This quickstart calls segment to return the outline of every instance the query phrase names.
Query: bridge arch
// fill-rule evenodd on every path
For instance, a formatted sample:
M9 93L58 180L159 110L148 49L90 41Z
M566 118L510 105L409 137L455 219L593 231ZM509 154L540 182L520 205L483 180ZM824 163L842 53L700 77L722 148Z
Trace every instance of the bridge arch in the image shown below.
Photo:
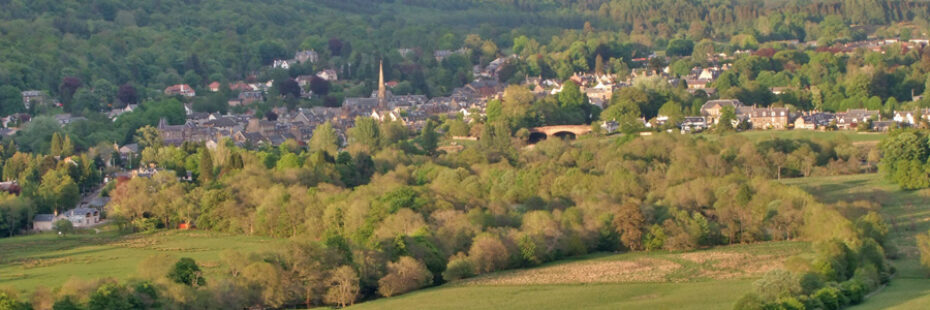
M578 136L590 133L592 130L590 125L557 125L555 126L546 126L531 128L530 130L529 143L533 144L554 136L564 139L574 139Z

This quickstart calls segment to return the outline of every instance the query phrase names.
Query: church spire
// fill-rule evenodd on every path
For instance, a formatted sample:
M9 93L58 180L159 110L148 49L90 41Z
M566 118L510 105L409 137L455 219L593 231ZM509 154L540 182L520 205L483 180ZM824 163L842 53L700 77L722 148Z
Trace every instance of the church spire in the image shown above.
M383 59L382 59L379 64L379 72L378 91L378 95L379 103L383 104L383 102L386 98L386 94L384 78L383 69Z

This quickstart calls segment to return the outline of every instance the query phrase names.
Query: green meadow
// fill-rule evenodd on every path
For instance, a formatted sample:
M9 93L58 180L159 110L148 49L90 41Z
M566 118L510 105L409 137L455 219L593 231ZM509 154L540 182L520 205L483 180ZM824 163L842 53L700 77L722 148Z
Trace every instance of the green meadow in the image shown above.
M145 259L157 255L169 255L177 258L189 257L194 259L203 267L207 278L220 272L219 253L231 249L243 252L272 250L283 241L267 238L229 235L202 231L170 231L121 235L112 229L97 233L92 231L60 237L51 233L0 239L0 288L9 288L22 293L28 293L40 286L56 289L71 278L90 279L106 278L127 279L136 275Z
M810 139L831 140L842 136L847 138L852 142L877 142L884 138L887 134L883 133L863 132L858 132L850 130L824 131L810 130L753 130L741 132L738 134L744 136L753 141L764 140L773 138L790 139Z
M868 200L879 204L881 213L890 225L889 240L897 252L897 259L891 260L897 270L897 274L890 284L860 305L850 308L858 310L867 309L930 309L930 282L925 271L919 267L919 254L916 247L915 234L926 233L930 228L930 190L910 191L902 191L895 185L887 181L879 174L859 174L861 175L839 176L784 180L783 183L800 186L826 203L842 201Z
M666 251L613 254L603 253L550 263L534 268L498 272L390 298L385 298L359 304L349 309L503 309L661 309L673 305L680 309L730 309L736 300L752 288L751 283L767 271L779 267L785 258L808 251L810 244L802 242L771 242L748 245L739 245L687 252L670 252Z

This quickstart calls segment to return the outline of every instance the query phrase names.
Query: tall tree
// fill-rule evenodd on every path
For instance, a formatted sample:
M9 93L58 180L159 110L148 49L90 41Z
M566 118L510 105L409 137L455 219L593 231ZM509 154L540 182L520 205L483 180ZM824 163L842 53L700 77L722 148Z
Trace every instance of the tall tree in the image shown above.
M209 150L204 148L200 150L200 155L199 170L200 174L199 178L202 183L207 183L211 182L214 178L214 170L212 157Z
M324 151L332 155L336 154L339 148L339 138L335 130L332 126L330 122L326 122L323 124L318 126L313 132L309 145L311 151Z
M335 269L329 279L330 287L325 297L326 302L339 305L340 307L344 307L348 305L352 305L356 299L359 293L359 278L357 272L352 267L343 265Z

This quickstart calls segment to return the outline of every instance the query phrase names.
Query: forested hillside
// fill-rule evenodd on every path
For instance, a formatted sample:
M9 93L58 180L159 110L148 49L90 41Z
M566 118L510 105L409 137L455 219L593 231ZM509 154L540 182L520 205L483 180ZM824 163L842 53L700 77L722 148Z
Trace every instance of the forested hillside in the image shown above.
M705 38L724 41L737 34L751 35L759 41L790 39L813 41L831 37L866 35L860 30L832 31L819 23L829 16L843 16L842 22L857 25L880 25L897 21L924 20L930 7L926 2L904 1L787 2L733 1L452 1L309 1L287 0L268 3L248 1L30 1L4 0L0 12L0 85L13 86L15 90L42 89L58 95L64 77L77 77L101 96L114 96L116 86L128 83L156 91L182 81L201 88L208 81L243 79L276 58L289 58L297 49L313 49L325 53L328 64L341 69L345 77L370 79L375 73L376 58L399 48L421 48L425 53L439 49L456 49L463 46L466 34L475 33L506 49L517 36L524 35L546 44L567 29L621 34L620 41L632 41L663 49L670 38L687 36L696 42ZM411 68L389 70L388 75L414 79L417 70L425 72L427 81L416 91L424 93L449 91L442 74L428 67L430 57L424 57ZM569 45L551 46L550 51L566 50ZM585 28L586 21L594 28Z

